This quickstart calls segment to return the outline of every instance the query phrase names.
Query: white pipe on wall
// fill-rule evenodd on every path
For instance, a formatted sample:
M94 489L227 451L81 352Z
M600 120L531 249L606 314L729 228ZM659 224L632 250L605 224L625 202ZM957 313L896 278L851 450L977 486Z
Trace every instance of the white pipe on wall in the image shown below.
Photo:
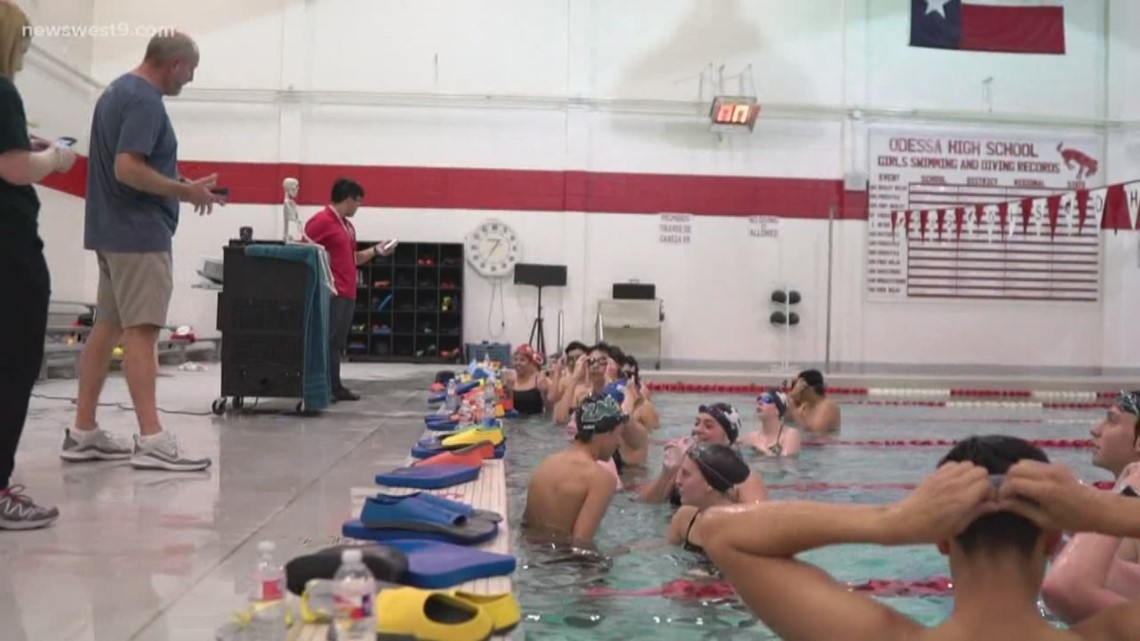
M350 106L422 107L551 110L561 111L573 108L618 113L704 117L708 111L708 102L699 101L648 99L588 98L564 96L515 95L440 94L342 91L253 90L234 88L186 88L181 95L171 100L190 102L276 104L285 103L311 103L325 105ZM848 107L815 104L763 103L761 118L796 120L842 120L859 111L865 121L893 121L897 120L1014 125L1072 129L1140 128L1140 120L1118 120L1106 118L1084 118L1012 113L987 113L951 110L889 109L853 105ZM90 90L101 91L105 84L34 44L28 61L56 75L62 75Z

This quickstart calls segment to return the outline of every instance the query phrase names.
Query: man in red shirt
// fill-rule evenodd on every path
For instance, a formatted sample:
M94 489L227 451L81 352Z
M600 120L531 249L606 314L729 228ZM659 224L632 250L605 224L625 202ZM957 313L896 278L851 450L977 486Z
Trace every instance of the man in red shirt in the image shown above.
M382 248L384 242L357 252L356 230L351 222L364 197L363 188L355 181L343 177L336 181L332 189L331 199L332 203L310 218L305 227L305 234L309 239L325 248L328 254L337 294L331 297L329 312L330 342L330 381L333 400L359 400L360 396L343 386L340 376L340 357L345 347L354 312L357 293L357 266L378 256L388 255Z

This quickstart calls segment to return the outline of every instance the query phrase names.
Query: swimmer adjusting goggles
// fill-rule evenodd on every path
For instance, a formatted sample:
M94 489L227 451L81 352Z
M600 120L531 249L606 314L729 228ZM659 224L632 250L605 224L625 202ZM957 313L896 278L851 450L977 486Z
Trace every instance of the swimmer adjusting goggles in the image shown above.
M695 443L685 452L697 465L705 476L706 481L714 480L718 483L709 483L716 491L725 492L736 485L730 482L714 468L703 461L702 456L709 448L709 444L705 443Z

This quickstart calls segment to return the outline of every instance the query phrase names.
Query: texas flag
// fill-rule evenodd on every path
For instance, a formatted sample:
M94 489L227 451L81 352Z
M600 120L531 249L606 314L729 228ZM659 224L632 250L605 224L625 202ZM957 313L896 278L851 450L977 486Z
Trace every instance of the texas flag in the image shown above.
M1065 32L1063 0L911 0L911 46L972 51L983 51L1017 53L1065 54Z

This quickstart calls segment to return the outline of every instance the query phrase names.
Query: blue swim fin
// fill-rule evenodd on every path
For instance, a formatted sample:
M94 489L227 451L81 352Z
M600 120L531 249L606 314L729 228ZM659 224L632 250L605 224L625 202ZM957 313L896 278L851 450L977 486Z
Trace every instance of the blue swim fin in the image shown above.
M419 489L440 489L477 480L481 467L470 465L445 465L441 464L399 468L386 473L376 475L375 480L377 484L392 487L403 487Z
M401 581L405 584L426 589L448 588L471 580L512 574L516 568L517 562L514 556L488 552L479 549L432 541L403 539L386 541L385 545L403 552L408 560L408 570Z

